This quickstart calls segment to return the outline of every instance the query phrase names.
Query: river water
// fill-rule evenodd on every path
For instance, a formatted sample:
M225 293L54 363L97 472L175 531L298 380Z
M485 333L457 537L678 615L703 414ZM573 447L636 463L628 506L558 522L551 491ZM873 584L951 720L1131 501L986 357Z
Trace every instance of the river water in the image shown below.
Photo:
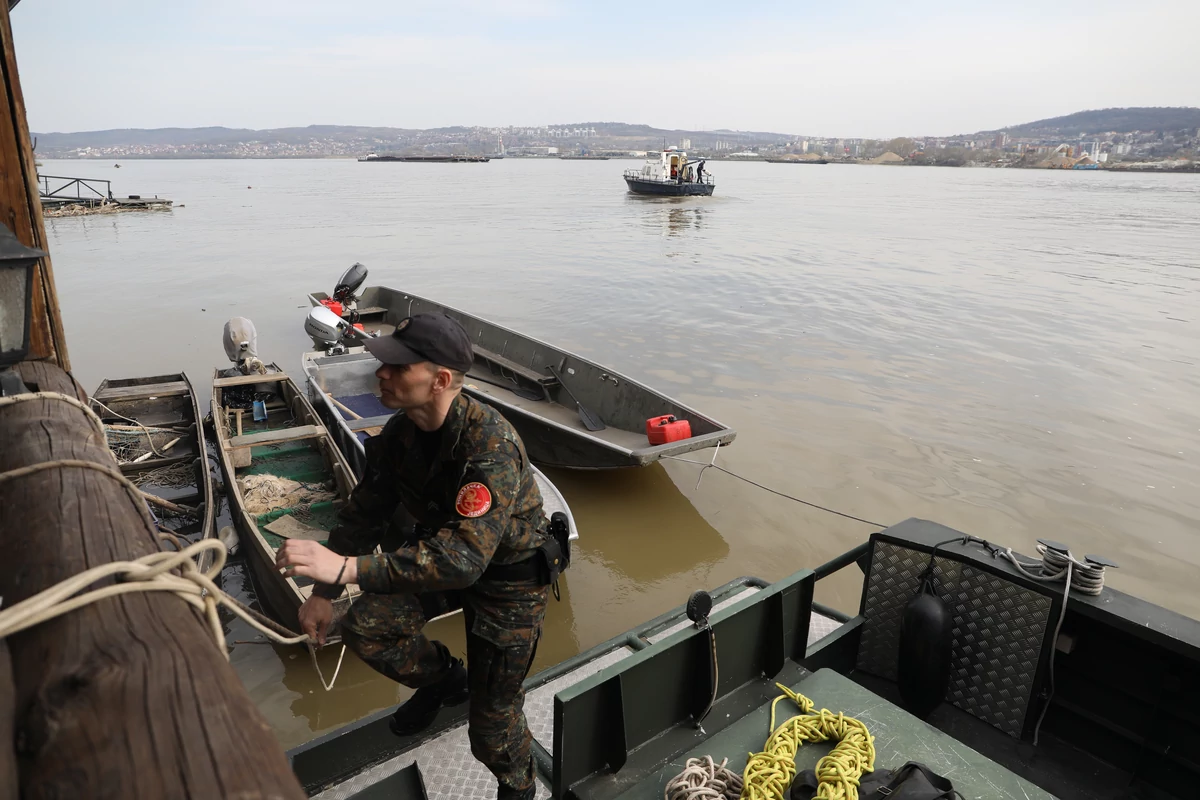
M1031 553L1039 535L1117 560L1109 585L1200 618L1200 493L1200 182L1195 175L715 163L715 197L658 201L627 195L619 175L631 162L509 160L480 164L372 164L349 161L206 161L46 162L42 173L111 179L116 193L174 198L174 211L46 220L74 373L89 390L103 378L186 370L205 397L213 367L223 364L221 324L237 314L256 321L261 356L298 372L308 291L327 290L354 260L370 267L368 283L394 286L453 305L587 356L679 398L740 431L717 463L780 491L886 525L915 515ZM684 602L690 592L749 574L772 580L827 560L859 543L873 529L781 498L717 472L675 462L635 471L551 474L571 504L583 538L561 603L552 603L536 668L543 668ZM286 747L406 696L349 656L333 692L324 693L303 651L242 643L255 637L235 624L233 662ZM859 587L849 570L818 588L818 600L855 611ZM433 631L462 653L461 622L449 619ZM243 564L225 574L226 588L250 597Z

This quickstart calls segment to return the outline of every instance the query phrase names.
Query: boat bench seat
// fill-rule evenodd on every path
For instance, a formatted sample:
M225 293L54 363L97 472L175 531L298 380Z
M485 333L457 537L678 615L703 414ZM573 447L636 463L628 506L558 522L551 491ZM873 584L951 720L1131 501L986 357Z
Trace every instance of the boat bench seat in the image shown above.
M548 373L540 373L533 369L518 363L501 355L475 345L473 349L476 358L500 369L520 376L533 383L548 386L557 384L557 379Z
M229 437L228 444L230 448L239 448L266 445L319 437L325 435L325 430L322 426L314 425L306 425L265 431Z
M106 403L116 401L142 399L153 397L186 396L191 393L191 388L186 381L172 381L169 382L122 387L109 387L96 394L93 398Z

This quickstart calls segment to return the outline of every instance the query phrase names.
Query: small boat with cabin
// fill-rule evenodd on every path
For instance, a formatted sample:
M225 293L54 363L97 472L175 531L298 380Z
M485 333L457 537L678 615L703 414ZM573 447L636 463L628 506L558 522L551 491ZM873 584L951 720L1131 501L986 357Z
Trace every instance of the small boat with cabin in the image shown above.
M733 429L608 367L449 306L387 287L362 287L367 271L358 264L344 275L332 295L321 292L308 295L311 306L324 306L347 323L362 325L369 334L390 335L402 319L420 313L443 313L460 322L473 340L475 363L467 377L466 394L497 408L519 433L532 460L542 466L582 469L600 469L646 465L666 457L730 444L737 434ZM359 352L356 357L368 364L373 357Z
M253 327L247 320L236 318L226 326L226 352L238 366L214 371L211 412L231 515L261 599L278 622L298 631L297 611L315 585L310 578L284 576L275 566L276 551L287 538L301 538L325 543L341 508L356 485L356 475L300 387L276 365L259 362L255 353ZM354 584L334 605L335 620L344 614L359 588Z
M648 158L642 168L626 170L623 177L630 191L637 194L674 197L683 196L711 196L715 188L714 178L704 169L705 159L688 162L687 153L673 146L660 152L657 158Z
M204 425L193 387L184 372L128 379L104 379L90 398L90 405L104 424L108 447L116 459L123 475L151 497L150 508L161 530L192 542L213 537L216 508L213 497L213 482L208 463ZM200 569L207 567L210 556L206 554Z

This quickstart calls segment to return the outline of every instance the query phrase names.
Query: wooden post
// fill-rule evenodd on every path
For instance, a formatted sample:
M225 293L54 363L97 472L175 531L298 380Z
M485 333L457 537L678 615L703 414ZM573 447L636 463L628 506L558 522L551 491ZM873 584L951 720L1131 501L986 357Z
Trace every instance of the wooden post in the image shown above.
M163 593L137 593L104 600L9 638L20 797L175 797L301 798L305 796L267 722L258 711L197 612L183 600ZM4 553L0 590L6 608L93 566L155 553L160 547L135 497L121 483L95 471L69 468L31 474L0 484L0 552ZM81 411L64 402L44 399L0 407L0 472L62 458L113 464L105 444ZM86 398L74 380L47 361L20 364L21 376L29 387Z
M0 639L0 796L7 798L19 797L19 788L14 735L15 730L14 687L10 657L6 643Z
M48 252L34 157L17 68L9 16L10 1L0 2L0 75L3 85L0 89L0 220L11 229L21 243ZM52 360L65 370L70 369L50 257L45 256L34 270L33 300L29 360Z

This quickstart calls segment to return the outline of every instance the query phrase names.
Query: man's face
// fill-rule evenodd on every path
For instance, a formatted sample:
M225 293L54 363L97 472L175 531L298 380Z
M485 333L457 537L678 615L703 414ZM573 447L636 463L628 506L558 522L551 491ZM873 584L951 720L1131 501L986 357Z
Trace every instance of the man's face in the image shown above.
M393 410L417 408L430 402L434 394L433 387L437 372L428 361L409 365L393 365L383 364L374 372L380 383L382 406Z

